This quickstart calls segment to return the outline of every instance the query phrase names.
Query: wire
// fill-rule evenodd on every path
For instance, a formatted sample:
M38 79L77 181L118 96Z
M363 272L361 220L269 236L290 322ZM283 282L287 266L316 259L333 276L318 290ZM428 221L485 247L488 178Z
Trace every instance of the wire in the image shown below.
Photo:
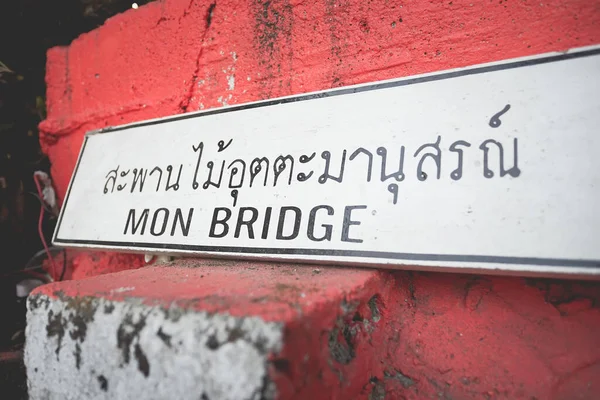
M31 276L41 280L44 282L51 282L52 280L51 276L50 279L47 274L37 272L30 269L30 270L23 271L27 274ZM20 271L15 271L18 272Z
M0 274L0 278L4 278L13 276L18 274L23 273L41 280L45 282L51 282L52 280L47 273L43 273L35 271L34 269L41 267L41 264L39 267L22 270L16 270L8 273Z
M57 269L53 258L51 254L48 246L46 242L43 230L43 221L45 208L43 204L41 205L40 212L38 222L38 232L48 258L51 264L52 271L51 276L54 280L56 276L56 271ZM37 189L39 198L42 199L43 197L41 186L38 180L38 177L35 173L33 177ZM64 268L63 271L64 274Z
M62 281L64 278L67 266L67 254L66 249L63 249L63 268L60 276L59 281Z
M52 213L52 211L45 203L42 198L41 198L36 194L32 192L24 192L36 198L44 208L47 212Z
M22 270L34 269L38 269L42 266L38 264L35 263L37 262L39 257L43 255L43 256L47 257L46 251L47 250L43 249L33 255ZM53 253L65 250L61 247L57 246L51 246L50 245L49 250Z

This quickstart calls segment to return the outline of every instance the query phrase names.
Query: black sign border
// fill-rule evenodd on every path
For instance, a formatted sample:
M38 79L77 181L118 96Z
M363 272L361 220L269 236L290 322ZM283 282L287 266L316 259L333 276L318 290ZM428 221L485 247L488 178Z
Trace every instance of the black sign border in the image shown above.
M57 238L63 217L69 199L71 188L75 179L89 136L89 133L85 138L70 182L55 231L53 244L100 246L128 249L153 249L162 251L209 252L216 253L266 255L291 255L365 258L372 259L437 262L484 263L516 265L587 268L600 269L600 260L561 259L549 258L472 255L405 253L373 251L292 248L271 248L224 246L189 245L162 243L108 241ZM600 47L587 50L569 52L529 59L490 65L397 80L380 82L353 87L348 87L269 100L214 109L159 119L139 122L121 126L105 128L92 133L105 133L205 116L309 100L364 92L437 81L459 77L532 66L592 56L600 54Z

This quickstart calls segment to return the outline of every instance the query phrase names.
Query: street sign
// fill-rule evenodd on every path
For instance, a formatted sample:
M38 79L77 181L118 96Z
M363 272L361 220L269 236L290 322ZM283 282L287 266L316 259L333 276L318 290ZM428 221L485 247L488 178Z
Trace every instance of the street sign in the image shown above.
M54 236L55 245L142 252L338 263L366 266L582 277L600 277L600 156L600 46L569 51L227 107L105 129L86 135Z

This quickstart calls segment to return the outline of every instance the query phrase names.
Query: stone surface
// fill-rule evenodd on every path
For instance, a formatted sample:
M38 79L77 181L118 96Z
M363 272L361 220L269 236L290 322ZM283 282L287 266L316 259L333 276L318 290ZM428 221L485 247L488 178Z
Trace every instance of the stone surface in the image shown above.
M51 284L36 289L29 301L26 360L31 399L94 398L179 398L240 399L271 398L288 399L405 398L409 399L436 398L478 399L482 398L595 399L600 392L600 283L564 281L426 273L390 272L357 269L188 259L80 280Z
M274 387L267 379L267 353L280 351L283 332L278 324L265 322L255 317L236 318L225 315L196 312L175 306L167 308L145 305L138 301L112 301L95 297L73 298L52 298L42 294L30 298L27 330L28 340L25 357L29 366L29 394L31 399L123 399L136 397L146 399L245 399L272 398ZM112 289L127 291L128 287Z
M180 260L168 265L147 267L37 288L29 303L26 361L31 398L157 398L168 387L183 398L225 398L229 395L289 399L390 399L453 398L594 399L600 397L600 283L366 270L256 263ZM197 110L363 82L386 79L600 43L599 0L505 1L350 1L228 0L205 1L163 0L117 16L67 46L48 52L47 83L48 119L41 124L41 142L52 163L52 174L59 198L63 199L86 130ZM142 256L70 252L73 279L143 266ZM210 332L252 323L241 335L211 351ZM231 377L241 364L227 358L232 348L251 368ZM182 337L182 347L168 347L159 332ZM206 379L207 360L223 368ZM132 339L119 349L119 334ZM137 335L132 335L142 318L147 322ZM113 314L104 312L105 305L114 305ZM191 326L206 326L206 330L189 331ZM269 346L259 345L261 336L268 339ZM179 323L173 320L175 313L183 314ZM183 394L177 385L192 389Z

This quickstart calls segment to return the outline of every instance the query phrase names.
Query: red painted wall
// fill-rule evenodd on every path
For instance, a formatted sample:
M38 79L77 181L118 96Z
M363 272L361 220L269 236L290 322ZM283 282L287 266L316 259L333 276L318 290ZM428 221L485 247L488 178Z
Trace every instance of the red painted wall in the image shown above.
M103 26L76 39L70 46L49 50L47 69L47 97L48 119L41 124L42 144L53 164L52 173L60 198L64 195L85 132L97 128L202 109L415 74L600 43L600 0L492 0L412 1L370 0L363 1L233 0L163 0L113 17Z
M59 199L63 199L85 132L94 129L203 109L348 85L411 75L600 43L600 0L463 0L437 1L413 0L404 2L388 0L348 1L333 0L313 1L285 0L162 0L111 18L101 27L76 39L70 46L51 49L48 53L47 72L47 119L40 124L42 149L48 154L52 164L51 172ZM97 268L85 261L74 276L94 274ZM139 263L139 257L122 264Z
M280 400L370 399L510 399L597 400L600 396L600 286L594 283L394 271L256 263L215 260L180 260L167 266L154 266L81 280L51 284L37 289L35 293L70 300L74 307L83 303L81 312L85 315L91 297L120 301L138 299L150 305L169 309L174 305L209 313L225 313L237 317L257 316L267 321L280 323L284 328L284 347L280 353L271 355L269 376L276 383Z
M164 0L133 10L108 20L105 25L76 39L69 47L52 49L48 54L47 81L48 119L40 125L42 146L52 160L52 175L61 200L64 195L86 130L214 107L422 73L600 43L600 0L455 0L447 1L337 0L311 1L289 0L201 0ZM287 393L303 393L311 398L327 398L328 389L340 394L359 393L377 400L384 382L388 398L591 398L600 398L600 284L436 274L419 274L364 271L361 315L370 315L367 302L373 292L379 294L383 325L372 337L354 325L353 314L340 317L341 325L358 331L355 347L371 361L341 367L349 381L340 382L330 373L315 386L303 387L302 372L291 377ZM87 253L74 255L74 278L143 265L138 256ZM300 352L325 346L315 330L339 313L339 309L323 308L314 321L297 321L291 328L306 329L310 334L293 333L286 353L301 360ZM396 370L411 376L412 385L392 371Z

